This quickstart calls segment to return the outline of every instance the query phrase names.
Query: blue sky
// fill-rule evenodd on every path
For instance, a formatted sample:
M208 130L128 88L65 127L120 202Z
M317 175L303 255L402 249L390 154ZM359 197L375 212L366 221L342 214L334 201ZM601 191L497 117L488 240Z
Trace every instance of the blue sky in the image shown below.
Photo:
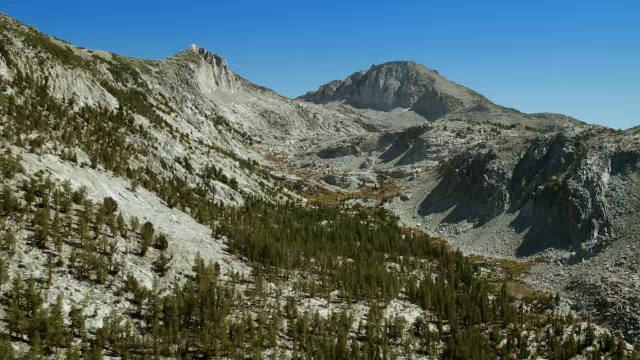
M285 96L294 97L334 79L342 79L354 72L389 60L412 60L438 71L446 77L481 93L497 103L527 112L560 112L591 122L618 128L640 126L640 1L569 1L565 0L509 1L333 1L178 1L58 1L6 0L0 6L0 10L47 33L83 47L107 50L128 56L158 59L169 56L195 43L225 57L236 72L258 84L270 87Z

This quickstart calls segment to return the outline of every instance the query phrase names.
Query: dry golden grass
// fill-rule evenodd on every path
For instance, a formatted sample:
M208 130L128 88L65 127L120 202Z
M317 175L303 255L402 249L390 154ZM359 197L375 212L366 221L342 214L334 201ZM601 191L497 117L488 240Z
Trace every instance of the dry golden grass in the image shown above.
M369 199L384 202L395 196L399 195L400 187L394 182L388 182L379 187L376 188L368 186L364 186L354 193L350 194L352 198L362 199L365 200Z
M527 274L530 270L532 266L544 263L548 263L548 259L541 257L524 260L500 259L489 258L483 256L471 255L469 257L471 261L479 265L491 268L493 270L488 280L496 286L500 286L504 282L506 282L508 292L513 296L519 298L534 297L541 294L541 292L522 280L523 275Z
M315 187L304 192L303 196L308 199L310 203L317 203L322 205L331 206L337 206L348 198L346 194L341 192L333 191L320 187Z
M513 296L520 299L525 298L534 298L542 294L541 292L530 285L522 281L507 281L507 292Z
M304 181L306 186L305 190L297 192L309 201L309 203L314 203L327 206L336 206L340 205L343 201L347 199L347 194L343 192L339 191L334 191L327 188L323 186L316 184L310 184L307 178ZM295 174L301 177L304 175L299 173Z
M529 272L530 268L535 265L544 263L548 263L548 259L541 257L531 259L523 260L502 259L483 257L485 256L471 255L469 257L471 261L481 265L487 265L495 268L505 275L506 280L512 280L520 278L523 275Z
M506 272L511 279L516 279L529 272L532 266L539 264L548 263L549 261L548 259L541 257L525 260L519 260L497 259L495 260L498 265Z
M393 182L389 182L381 186L376 188L368 186L363 186L357 191L351 192L337 191L331 190L319 185L311 186L301 194L312 203L318 203L323 205L334 206L339 205L345 201L351 199L374 200L383 203L396 196L399 194L400 188Z
M469 258L472 262L492 270L488 279L493 284L498 288L504 282L506 282L509 293L518 298L533 297L541 294L540 292L522 280L522 276L528 273L533 265L544 263L548 263L548 259L540 257L524 260L498 259L474 255L470 255ZM398 195L401 189L394 181L389 181L377 188L365 186L355 192L350 193L339 191L334 191L319 185L311 186L301 194L310 201L308 202L328 206L337 206L350 199L377 200L375 201L384 202L393 197ZM416 233L423 234L425 230L415 227L407 227L403 229L409 233ZM448 246L447 240L442 238L432 237L431 240Z

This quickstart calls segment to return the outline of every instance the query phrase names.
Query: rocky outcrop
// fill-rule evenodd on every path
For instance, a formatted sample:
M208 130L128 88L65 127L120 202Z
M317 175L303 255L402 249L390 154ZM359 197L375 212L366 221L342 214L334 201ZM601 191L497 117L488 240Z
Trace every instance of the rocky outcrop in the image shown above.
M188 50L198 55L204 61L205 65L197 68L196 73L196 78L202 92L210 92L219 89L233 92L241 90L241 85L236 74L232 72L227 62L224 58L194 44L193 43Z
M198 83L200 91L207 93L217 90L223 90L228 92L247 91L258 92L264 94L277 95L273 90L253 84L232 71L226 59L192 43L187 50L177 55L183 55L196 54L197 58L202 60L202 64L194 68L194 78Z
M481 225L506 210L509 199L509 195L506 190L509 178L509 173L505 166L498 161L498 155L491 149L475 149L470 152L459 153L448 160L441 162L438 171L441 180L434 190L424 199L419 210L422 215L426 215L436 212L445 212L452 209L444 220L451 223L463 221L469 221Z
M368 172L359 172L361 173L345 174L328 174L322 177L323 181L328 184L339 187L345 190L354 191L358 189L363 186L377 186L378 182L375 174Z
M7 76L8 70L8 68L6 60L3 55L1 51L0 52L0 76Z
M318 90L310 92L305 95L305 100L310 102L321 103L327 99L332 97L338 87L344 82L340 80L335 80L320 86Z
M513 225L519 231L526 231L525 240L519 250L523 254L539 251L548 247L559 246L572 247L580 252L586 247L592 247L598 243L612 238L613 234L606 195L608 178L610 173L609 156L585 147L577 137L569 137L565 134L559 134L551 139L535 142L515 167L511 181L511 192L513 197L512 210L520 210L519 215Z
M366 108L384 111L390 111L396 108L410 109L430 120L437 119L458 108L476 105L480 103L490 103L486 99L472 91L445 79L436 72L414 62L406 61L396 61L373 66L367 71L361 71L353 74L343 81L333 81L320 87L317 91L310 92L299 98L306 101L317 103L325 103L335 101L342 101L357 108Z
M341 157L351 155L357 155L361 153L360 149L354 144L338 144L333 146L320 150L317 155L323 159L329 159Z
M442 162L439 168L440 183L428 195L421 205L420 212L424 215L452 210L444 220L451 223L466 221L481 226L490 220L506 212L517 214L510 226L517 232L523 235L523 241L516 253L521 256L533 255L550 248L571 249L583 256L594 255L601 249L601 245L614 237L614 229L607 196L608 180L612 173L612 168L621 168L630 171L636 166L635 155L624 152L603 152L587 143L578 135L559 132L557 135L540 137L532 141L526 150L520 155L510 152L498 153L493 149L475 148L458 154Z

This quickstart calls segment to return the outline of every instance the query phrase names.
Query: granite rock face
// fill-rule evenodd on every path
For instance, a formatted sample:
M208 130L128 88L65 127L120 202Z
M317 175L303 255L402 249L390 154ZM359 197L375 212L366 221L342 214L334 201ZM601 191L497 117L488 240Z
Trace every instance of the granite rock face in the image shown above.
M203 92L208 92L220 89L233 92L241 89L241 85L237 75L233 72L224 58L194 44L190 45L189 50L200 56L206 65L207 66L200 66L198 69L196 78L198 79L200 87Z
M356 72L343 81L336 80L321 86L319 90L310 92L299 98L306 101L317 103L324 103L336 101L342 101L357 108L366 108L384 111L390 111L397 108L410 109L430 120L439 118L456 109L490 102L478 94L455 83L448 81L436 72L414 62L406 61L395 61L373 66L367 71Z
M189 76L189 82L194 81L197 83L199 91L203 94L207 94L219 90L232 93L236 93L240 91L250 92L278 96L273 90L257 85L245 79L234 72L229 65L225 58L197 45L192 44L185 50L176 54L175 59L188 60L191 65L191 69L193 73Z
M553 135L534 138L524 152L497 152L492 148L473 148L455 155L441 162L439 169L440 182L423 201L420 211L425 215L442 210L444 204L454 208L444 220L451 223L466 221L481 226L504 213L511 213L517 215L510 225L515 231L523 236L523 241L517 249L516 256L528 256L538 254L550 248L575 250L582 257L594 256L601 250L603 245L614 238L614 231L608 196L608 180L611 176L611 165L621 154L616 150L602 151L586 142L576 134L558 133Z

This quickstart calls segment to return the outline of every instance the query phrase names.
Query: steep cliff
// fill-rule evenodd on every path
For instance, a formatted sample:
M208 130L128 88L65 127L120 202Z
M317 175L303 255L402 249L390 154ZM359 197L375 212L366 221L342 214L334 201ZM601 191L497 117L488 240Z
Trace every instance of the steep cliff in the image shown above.
M325 85L321 86L319 90L310 92L299 98L303 100L316 103L324 103L336 101L340 101L358 108L367 108L384 111L390 111L396 108L410 109L430 120L439 118L456 109L482 104L491 104L484 97L468 89L447 80L436 72L414 62L406 61L396 61L373 66L367 71L362 71L353 74L343 81L333 81Z

